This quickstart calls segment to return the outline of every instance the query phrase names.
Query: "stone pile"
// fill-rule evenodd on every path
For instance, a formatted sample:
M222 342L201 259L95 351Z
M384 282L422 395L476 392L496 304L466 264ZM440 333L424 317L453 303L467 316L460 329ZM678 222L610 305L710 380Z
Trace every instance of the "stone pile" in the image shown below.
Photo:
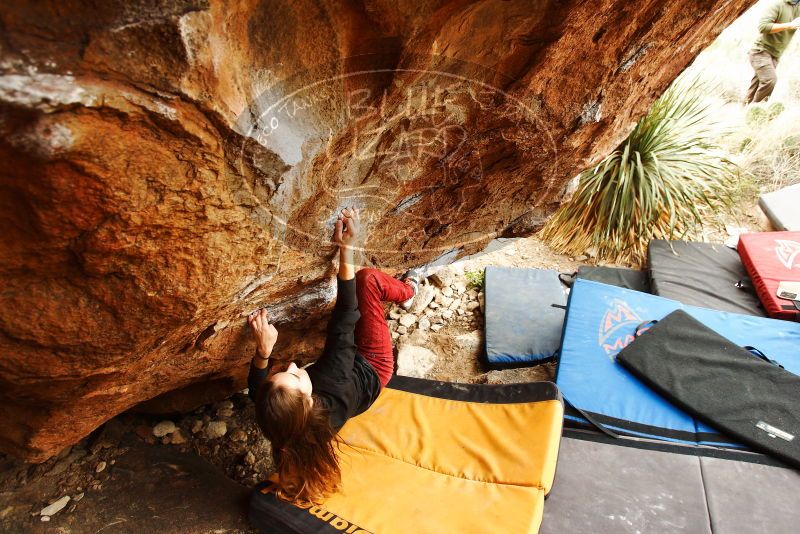
M267 477L272 470L272 461L269 444L263 437L255 422L252 403L244 390L228 399L201 407L176 421L168 419L160 421L151 426L142 426L136 429L139 437L150 443L158 441L163 444L177 446L183 451L193 450L220 467L231 477L244 484L253 484Z
M457 326L459 330L475 328L482 314L484 297L479 287L475 287L466 280L461 269L456 265L439 270L423 281L409 310L405 310L399 305L393 304L388 311L387 320L392 339L397 348L397 375L423 378L428 377L437 361L437 354L432 350L429 335L440 333L449 325Z
M407 311L398 305L392 305L388 313L387 322L393 339L399 346L409 342L413 331L438 332L451 323L468 323L473 320L476 314L482 314L484 297L483 292L477 288L468 286L466 282L457 278L449 271L440 271L423 282L419 289L411 308Z

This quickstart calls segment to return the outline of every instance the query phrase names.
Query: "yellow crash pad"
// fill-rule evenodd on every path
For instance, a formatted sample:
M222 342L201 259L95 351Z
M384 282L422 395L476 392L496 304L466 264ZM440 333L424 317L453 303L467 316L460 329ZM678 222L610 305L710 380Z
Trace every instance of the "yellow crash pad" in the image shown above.
M563 404L556 385L548 382L505 385L456 384L395 376L369 410L347 422L339 434L343 442L339 452L342 471L342 489L319 506L303 508L279 500L274 495L270 484L261 485L252 495L250 521L264 532L425 533L457 532L462 533L508 532L528 534L538 532L543 511L544 497L550 490L554 477L563 421Z

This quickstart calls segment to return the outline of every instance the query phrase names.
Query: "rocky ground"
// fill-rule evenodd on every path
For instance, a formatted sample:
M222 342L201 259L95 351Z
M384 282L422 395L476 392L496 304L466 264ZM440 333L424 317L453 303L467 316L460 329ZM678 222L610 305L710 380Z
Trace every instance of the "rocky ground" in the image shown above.
M273 469L269 445L255 424L252 404L244 391L176 418L158 419L136 414L123 414L111 420L90 436L42 464L30 465L0 455L0 529L4 532L141 532L146 531L247 532L243 511L224 499L247 498L238 493L270 475ZM554 364L503 370L490 370L483 365L483 298L481 273L486 265L547 268L572 273L583 263L595 263L590 251L576 258L555 254L535 237L520 239L496 239L486 251L437 271L424 281L409 312L395 305L387 306L387 319L398 353L398 374L458 382L485 383L506 383L553 379ZM188 485L177 494L176 483L189 472L203 472L208 479L202 487ZM730 229L747 225L754 230L764 227L763 217L748 208L746 218L729 223ZM726 231L709 236L714 242L726 239Z

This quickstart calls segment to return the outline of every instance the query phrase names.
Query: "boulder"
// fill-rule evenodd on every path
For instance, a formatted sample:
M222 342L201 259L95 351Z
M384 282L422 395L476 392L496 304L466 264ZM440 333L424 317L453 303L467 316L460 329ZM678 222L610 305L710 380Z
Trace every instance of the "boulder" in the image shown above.
M437 303L442 307L445 308L451 306L454 301L455 300L451 297L446 296L443 294L438 294L435 298Z
M429 341L428 333L424 330L418 329L411 333L408 337L408 343L412 345L425 346Z
M180 429L175 429L177 430L170 435L170 443L174 445L178 445L185 444L187 440L183 433Z
M55 514L64 509L69 502L71 498L65 495L60 498L42 509L39 513L39 515L44 516L51 516Z
M410 314L406 314L401 316L399 320L400 325L407 328L413 326L417 321L417 316Z
M452 271L446 267L440 269L433 273L429 276L429 280L439 288L444 288L449 286L453 283L454 279L454 275Z
M160 438L168 435L172 433L176 430L176 426L173 421L165 420L156 424L153 428L153 435Z
M617 147L654 100L712 39L752 3L744 0L678 0L658 5L620 0L581 2L478 1L321 2L126 1L12 2L1 13L0 84L0 278L0 421L0 451L39 462L81 439L116 414L132 409L162 414L184 412L242 390L254 348L245 317L264 306L281 332L275 350L304 363L319 356L335 291L335 250L329 240L337 210L358 205L364 222L363 263L398 273L413 265L451 262L480 250L494 237L532 217L541 219L554 211L569 179Z
M481 332L476 330L468 333L459 335L455 337L455 341L458 347L471 354L476 354L480 351L482 340Z
M431 371L437 359L437 355L432 351L424 347L410 344L401 344L398 350L397 365L397 374L403 376L423 378Z
M205 431L205 435L210 439L214 439L222 437L227 433L227 426L226 422L222 421L212 421L207 424Z
M434 299L437 293L435 287L429 284L420 285L409 310L410 313L414 314L418 314L425 310Z

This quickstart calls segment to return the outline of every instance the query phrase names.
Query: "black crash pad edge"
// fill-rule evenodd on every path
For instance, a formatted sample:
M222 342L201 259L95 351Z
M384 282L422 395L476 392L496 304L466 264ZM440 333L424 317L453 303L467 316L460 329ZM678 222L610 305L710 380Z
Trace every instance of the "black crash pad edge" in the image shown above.
M486 354L485 344L484 343L483 354L483 358L481 362L482 368L489 371L498 370L505 370L527 368L538 366L544 364L557 362L558 357L558 352L551 356L533 360L523 360L503 362L499 361L495 362L488 361L488 358Z
M652 439L663 438L680 440L689 442L708 441L728 444L738 447L741 443L723 434L717 433L702 433L674 430L621 419L590 411L584 410L588 415L601 424L613 427L614 432L631 436L638 437L642 434L653 436ZM565 420L565 426L570 426L578 428L594 428L594 424L588 421L585 423L569 418ZM570 404L566 402L565 415L576 418L585 419L582 413L573 408Z
M297 505L281 499L275 495L274 491L275 484L268 481L257 484L251 493L250 506L248 517L250 524L263 534L308 534L312 533L329 534L341 533L344 528L356 532L365 532L356 525L325 510L323 506Z
M572 427L565 427L562 434L562 438L576 439L618 446L700 457L706 457L750 463L792 469L794 468L772 456L748 450L742 450L693 445L626 437L616 439L591 429L580 429Z
M386 387L392 389L449 400L471 402L501 404L534 402L556 400L563 403L561 394L555 383L546 381L538 382L507 384L475 384L455 383L394 375Z

